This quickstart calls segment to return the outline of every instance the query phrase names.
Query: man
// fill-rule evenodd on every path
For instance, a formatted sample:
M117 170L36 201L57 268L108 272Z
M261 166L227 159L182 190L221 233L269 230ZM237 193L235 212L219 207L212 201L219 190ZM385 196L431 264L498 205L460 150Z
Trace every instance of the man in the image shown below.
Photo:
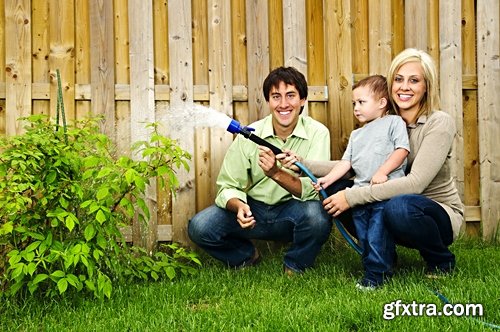
M287 274L300 273L312 266L322 246L328 238L332 224L328 215L323 209L309 178L296 176L292 171L278 166L275 156L268 148L259 146L242 136L238 135L227 151L217 180L217 193L215 204L200 212L189 221L188 232L191 240L213 257L232 267L241 267L254 265L260 261L260 254L251 240L254 239L292 242L284 257L284 270ZM292 67L279 67L272 71L265 80L263 86L264 96L271 114L249 126L255 129L255 134L283 150L290 150L307 159L322 160L330 160L330 139L328 129L320 123L301 114L307 99L308 90L305 76Z

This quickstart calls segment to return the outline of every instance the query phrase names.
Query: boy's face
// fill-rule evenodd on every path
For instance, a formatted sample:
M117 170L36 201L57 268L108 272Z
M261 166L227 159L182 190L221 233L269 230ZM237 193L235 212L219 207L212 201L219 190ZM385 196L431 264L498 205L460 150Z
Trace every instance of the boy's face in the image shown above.
M294 85L288 85L284 82L280 82L278 87L272 87L270 93L268 105L273 118L273 124L276 134L285 134L290 135L297 124L301 108L305 103L305 99L301 99L298 91Z
M353 92L353 111L356 118L362 123L370 122L371 121L382 116L386 112L387 101L385 98L377 99L376 100L374 94L370 90L368 86L357 87Z

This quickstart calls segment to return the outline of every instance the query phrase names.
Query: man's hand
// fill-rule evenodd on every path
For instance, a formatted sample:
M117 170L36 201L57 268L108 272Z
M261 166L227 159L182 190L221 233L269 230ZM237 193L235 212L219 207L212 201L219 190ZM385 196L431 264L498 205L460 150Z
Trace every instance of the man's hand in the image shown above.
M297 173L300 173L300 169L295 165L296 161L301 162L302 158L290 150L284 150L283 153L277 154L276 159L280 162L282 166L291 170Z
M249 206L248 204L242 204L238 207L237 216L237 220L241 227L243 228L247 228L252 229L255 225L256 222L253 216Z
M259 146L259 159L258 163L259 165L263 170L265 175L271 178L279 171L279 168L277 164L277 160L276 157L272 151L268 148L264 146Z

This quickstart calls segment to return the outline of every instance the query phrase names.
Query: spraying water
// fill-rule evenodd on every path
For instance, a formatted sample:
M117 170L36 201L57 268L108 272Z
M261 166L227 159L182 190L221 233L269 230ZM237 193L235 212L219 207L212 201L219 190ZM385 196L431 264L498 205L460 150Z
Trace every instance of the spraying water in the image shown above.
M189 128L198 128L205 127L226 129L228 127L232 120L228 115L215 109L198 104L193 104L191 105L187 105L181 108L170 108L165 112L160 112L167 115L165 116L160 116L156 119L167 126L174 131L182 132Z

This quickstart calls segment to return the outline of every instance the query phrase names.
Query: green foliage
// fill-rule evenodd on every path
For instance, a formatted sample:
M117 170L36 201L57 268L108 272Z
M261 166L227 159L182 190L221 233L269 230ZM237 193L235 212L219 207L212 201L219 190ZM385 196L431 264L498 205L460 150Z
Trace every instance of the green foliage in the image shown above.
M70 291L93 293L98 298L110 297L115 281L174 279L179 274L192 274L195 270L193 266L200 263L195 254L186 251L174 243L150 256L144 250L126 245L120 230L121 226L130 225L135 216L142 222L148 221L150 214L145 199L145 192L152 178L158 179L160 188L174 190L178 185L175 169L183 168L188 169L189 154L181 149L174 141L159 134L157 124L151 124L151 141L134 143L133 152L140 160L135 160L125 156L115 157L113 146L109 138L99 132L99 118L87 119L63 130L54 130L55 126L46 116L32 116L25 119L29 124L24 135L0 139L0 291L5 295L13 295L26 291L52 296Z

